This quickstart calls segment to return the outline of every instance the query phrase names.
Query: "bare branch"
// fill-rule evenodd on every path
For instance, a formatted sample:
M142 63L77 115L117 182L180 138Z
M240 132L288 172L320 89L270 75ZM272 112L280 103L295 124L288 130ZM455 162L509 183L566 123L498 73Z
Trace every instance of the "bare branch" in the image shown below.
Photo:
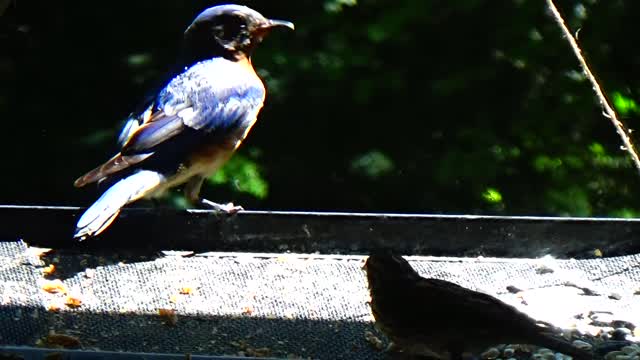
M604 110L604 116L610 120L616 129L624 144L623 148L629 153L638 171L640 171L640 159L624 125L617 117L613 109L608 102L602 91L600 86L591 71L583 56L575 38L571 34L565 24L564 20L554 4L552 0L547 0L548 6L552 13L554 18L570 44L579 62L584 73L591 83L596 96ZM578 32L575 33L577 38Z

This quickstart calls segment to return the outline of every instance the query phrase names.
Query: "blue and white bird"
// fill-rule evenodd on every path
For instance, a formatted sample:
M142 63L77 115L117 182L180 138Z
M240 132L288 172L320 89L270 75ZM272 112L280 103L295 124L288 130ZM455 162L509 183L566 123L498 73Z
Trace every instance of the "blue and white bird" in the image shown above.
M81 240L98 235L110 225L124 206L141 198L152 198L160 196L168 189L186 183L184 192L190 203L207 205L219 211L234 212L242 209L231 204L221 205L200 198L199 193L203 181L223 165L240 145L254 124L265 99L265 86L252 67L251 56L254 49L273 27L295 28L291 22L268 19L248 7L236 5L222 5L209 8L198 15L184 33L184 52L180 58L181 70L171 75L153 96L149 97L139 111L130 116L119 137L120 151L109 160L76 180L74 184L78 188L91 183L107 181L111 185L93 205L82 215L77 224L74 238Z

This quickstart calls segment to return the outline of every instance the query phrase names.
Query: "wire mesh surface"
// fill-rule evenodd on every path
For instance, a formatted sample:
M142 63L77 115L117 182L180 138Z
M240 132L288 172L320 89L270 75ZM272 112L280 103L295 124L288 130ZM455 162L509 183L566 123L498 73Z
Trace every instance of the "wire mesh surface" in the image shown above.
M367 331L383 338L372 326L365 273L361 268L366 257L292 254L212 253L184 256L180 253L136 254L119 253L89 254L60 251L44 254L20 241L0 242L0 343L6 345L35 345L49 333L69 334L80 340L82 348L112 351L287 357L322 359L377 359L385 356L365 338ZM424 276L440 278L494 295L536 318L564 327L577 325L585 330L589 325L580 321L594 312L605 314L610 321L600 326L611 326L611 321L620 320L640 324L640 255L583 260L408 257L412 265ZM44 290L54 278L61 280L63 291L54 294ZM55 264L55 271L49 277L44 274L51 264ZM159 315L159 310L175 312L176 317ZM70 298L82 300L78 307L72 307Z

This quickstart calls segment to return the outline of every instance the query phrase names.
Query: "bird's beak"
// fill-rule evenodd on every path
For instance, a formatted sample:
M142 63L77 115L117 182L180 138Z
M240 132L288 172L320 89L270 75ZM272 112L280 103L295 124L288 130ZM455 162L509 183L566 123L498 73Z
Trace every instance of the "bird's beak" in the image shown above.
M264 27L265 28L282 27L286 27L292 30L295 30L295 27L293 23L288 21L278 20L269 19Z
M251 32L253 36L257 38L257 39L261 39L269 33L275 27L286 27L294 31L294 24L288 21L278 20L267 19L257 27Z

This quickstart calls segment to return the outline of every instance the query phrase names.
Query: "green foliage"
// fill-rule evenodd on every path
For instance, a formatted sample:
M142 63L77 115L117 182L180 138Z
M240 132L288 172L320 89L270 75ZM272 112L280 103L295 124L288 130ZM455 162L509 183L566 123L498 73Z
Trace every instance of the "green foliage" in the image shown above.
M634 100L623 95L622 93L616 91L612 93L613 105L618 113L623 116L626 116L632 114L640 114L640 108Z
M494 188L487 188L482 194L482 198L488 203L492 204L501 203L503 200L502 194L496 189Z
M570 187L559 189L550 189L547 193L546 199L553 208L554 213L564 216L575 216L584 217L593 215L593 208L589 196L588 191L582 188L574 186L568 186Z
M628 208L621 208L613 211L609 214L610 216L618 218L636 218L640 217L640 211Z
M214 184L225 184L231 186L234 191L248 194L259 199L263 199L267 197L268 193L268 184L262 175L258 164L253 160L240 154L236 154L220 169L207 180Z
M351 170L356 173L375 179L381 176L390 174L394 169L393 161L386 155L380 151L376 150L372 150L368 152L357 156L351 163Z
M357 0L326 0L324 4L325 11L326 11L330 13L334 13L342 11L344 7L351 7L356 5L357 4Z
M592 156L591 159L593 163L596 167L603 168L615 169L626 168L633 168L630 158L625 153L615 156L608 154L605 149L601 144L594 142L589 147Z
M563 160L557 157L552 157L545 155L539 155L535 157L533 167L539 172L554 172L559 171L563 164Z

